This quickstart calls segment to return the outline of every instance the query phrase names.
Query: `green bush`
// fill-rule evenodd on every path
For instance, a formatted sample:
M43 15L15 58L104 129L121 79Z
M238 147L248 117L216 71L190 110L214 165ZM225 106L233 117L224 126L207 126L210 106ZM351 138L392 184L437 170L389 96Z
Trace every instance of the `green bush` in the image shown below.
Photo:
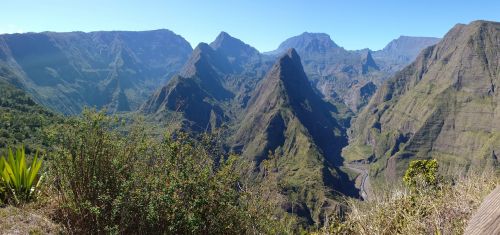
M409 166L406 171L403 178L403 183L411 189L417 190L428 189L435 189L440 181L440 178L437 173L439 166L437 160L433 159L429 160L414 160L410 162Z
M255 216L248 203L250 197L246 191L239 188L239 173L235 168L235 156L213 156L198 142L181 133L161 140L148 137L142 129L142 125L137 125L125 133L115 129L120 126L120 122L104 114L86 110L81 119L75 119L61 126L50 136L53 146L52 162L50 171L60 205L59 213L54 217L66 223L71 232L78 233L173 234L233 234L256 233L267 230L264 226L272 227L277 223L272 221L260 222L269 218Z
M8 149L8 158L2 157L0 159L0 198L5 203L19 204L24 202L28 202L34 199L38 190L43 177L39 173L42 164L42 160L38 158L38 154L35 154L30 166L26 162L26 157L24 147L17 149L14 155L12 149Z

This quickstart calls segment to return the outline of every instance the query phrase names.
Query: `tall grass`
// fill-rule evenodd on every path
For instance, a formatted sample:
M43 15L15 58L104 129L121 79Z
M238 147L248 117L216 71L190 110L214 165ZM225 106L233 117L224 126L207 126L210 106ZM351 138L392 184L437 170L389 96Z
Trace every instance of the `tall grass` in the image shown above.
M321 232L327 234L450 234L462 234L471 215L480 204L483 198L496 187L500 181L498 174L492 169L487 169L481 172L470 172L466 175L456 174L449 180L443 182L434 190L411 190L402 186L386 190L382 193L377 193L372 200L364 202L353 200L348 200L350 210L344 218L332 217L326 226Z

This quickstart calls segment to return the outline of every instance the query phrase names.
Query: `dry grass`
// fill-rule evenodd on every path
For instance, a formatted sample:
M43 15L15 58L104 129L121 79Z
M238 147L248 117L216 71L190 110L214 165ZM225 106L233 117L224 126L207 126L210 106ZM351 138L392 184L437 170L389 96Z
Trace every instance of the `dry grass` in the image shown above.
M6 206L8 207L0 208L0 234L59 234L62 232L62 228L51 220L39 210L35 208L31 208L30 206L21 207L21 208L10 206Z
M500 181L499 175L492 170L485 170L479 173L470 173L464 176L457 175L451 180L442 184L436 191L429 190L411 191L401 187L390 190L383 194L378 194L372 201L362 202L351 200L347 201L351 209L342 221L337 218L331 219L329 224L321 232L327 234L440 234L462 234L472 213L476 210L486 195L493 190Z

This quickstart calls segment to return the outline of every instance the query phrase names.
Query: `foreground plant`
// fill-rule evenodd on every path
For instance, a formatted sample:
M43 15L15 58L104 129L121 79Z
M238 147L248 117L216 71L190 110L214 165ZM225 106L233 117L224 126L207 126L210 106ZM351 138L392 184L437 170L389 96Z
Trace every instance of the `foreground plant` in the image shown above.
M9 203L19 204L24 202L28 202L34 199L38 190L43 177L39 173L43 160L38 158L38 152L34 157L30 166L26 162L25 148L23 147L18 149L14 152L9 148L7 158L3 157L0 158L0 197L4 202Z
M162 139L151 137L143 129L147 127L141 123L134 124L124 135L118 128L124 128L119 121L100 112L85 110L81 118L76 118L56 131L52 137L54 141L49 174L54 186L58 205L54 218L61 223L65 223L69 233L84 234L253 234L266 233L276 227L277 220L257 214L261 211L260 200L253 200L253 196L240 188L240 176L236 166L236 157L216 154L222 152L212 145L207 151L207 146L183 133L167 135Z
M405 173L403 177L403 181L405 185L409 188L413 190L418 190L435 189L442 180L438 173L439 164L434 158L429 160L415 160L411 161L408 168Z

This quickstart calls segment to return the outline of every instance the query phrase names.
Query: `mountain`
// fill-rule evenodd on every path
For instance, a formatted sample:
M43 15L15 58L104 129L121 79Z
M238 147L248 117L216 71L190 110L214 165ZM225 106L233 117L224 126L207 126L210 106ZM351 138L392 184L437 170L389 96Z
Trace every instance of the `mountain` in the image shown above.
M250 101L244 117L239 128L233 137L233 147L242 152L242 157L255 162L257 167L262 160L267 158L269 152L273 152L277 155L282 188L284 194L291 198L296 196L298 205L295 212L301 216L307 218L309 222L320 222L320 217L326 208L335 204L332 200L334 196L342 195L355 195L356 191L345 174L337 168L342 162L340 155L341 148L347 143L342 126L332 117L332 113L337 112L336 107L324 101L316 94L303 70L300 57L293 48L280 57L257 87Z
M166 123L172 128L198 132L217 130L224 125L226 130L222 141L227 148L241 155L242 160L253 163L255 169L246 169L255 174L258 170L263 159L267 159L269 150L280 155L283 174L289 180L283 181L286 196L299 198L296 206L284 205L285 209L299 215L309 223L319 222L324 211L336 204L333 198L344 195L359 195L349 177L340 168L342 161L340 157L341 148L347 144L344 126L350 119L342 119L346 110L345 106L325 102L313 88L303 70L300 57L295 50L290 50L274 62L274 57L263 55L252 47L222 31L212 44L201 43L197 46L181 71L164 86L158 90L145 102L139 111L154 119Z
M274 51L265 54L278 56L289 48L295 48L301 57L305 72L313 85L323 96L327 100L333 100L343 102L352 110L356 112L364 106L372 93L368 92L361 94L359 89L366 86L370 87L372 85L379 86L388 78L394 74L397 70L410 63L413 55L430 44L432 38L423 38L405 37L394 41L383 50L379 51L373 52L368 49L353 51L346 50L333 42L329 35L322 33L306 33L287 39Z
M388 70L391 71L396 72L400 70L415 60L415 59L422 50L439 42L440 38L428 37L421 37L401 36L398 38L393 40L381 50L373 52L374 58Z
M325 154L331 156L330 161L339 163L338 159L334 159L335 152L340 153L340 148L332 149L340 140L334 133L340 134L342 127L331 117L331 113L336 112L336 108L332 105L323 101L313 90L303 70L299 56L294 49L290 49L287 53L280 57L254 91L241 126L236 135L237 142L242 142L249 143L255 140L257 136L263 135L268 137L263 138L271 142L263 144L259 140L257 144L250 145L259 150L249 151L248 143L243 151L257 157L266 157L269 150L274 150L289 138L268 138L271 136L277 136L278 132L285 133L280 127L287 128L292 120L298 121L299 125L304 125L311 134L307 134L317 139L315 140L322 143L317 146L324 149Z
M135 110L159 85L163 84L174 74L178 72L187 59L192 50L188 42L181 37L168 30L153 30L155 31L131 32L118 31L85 33L81 32L59 33L50 32L0 35L0 67L11 71L14 75L9 82L26 91L38 102L54 110L67 114L78 114L84 106L94 106L98 108L107 108L110 112Z
M341 49L336 43L332 41L329 35L324 33L313 33L305 32L300 35L292 37L286 40L279 45L278 49L266 53L269 54L279 55L285 53L291 48L293 48L299 52L303 52L322 53L324 54L333 49Z
M439 161L443 170L450 170L457 166L465 168L478 167L488 164L498 164L498 155L500 151L500 96L497 88L500 83L500 22L475 21L467 25L460 24L451 29L439 43L422 51L414 62L399 72L378 89L368 105L354 122L351 135L353 138L343 154L347 161L363 160L371 162L371 174L379 180L386 179L392 180L401 175L409 160L432 157Z
M372 85L379 86L387 79L414 60L416 56L420 51L428 46L435 44L440 40L436 38L416 37L403 36L389 43L383 50L377 51L372 51L368 49L358 50L352 51L346 50L338 45L331 39L329 35L322 33L310 33L306 32L302 34L288 39L279 45L278 49L264 54L271 55L280 55L290 48L295 48L301 57L305 72L317 90L328 100L334 100L344 102L353 112L358 112L366 103L372 93L367 93L361 94L359 89L366 86L371 87Z
M161 117L171 112L176 112L181 113L188 122L183 125L189 125L190 129L200 131L209 130L218 126L222 120L227 121L221 107L216 102L222 102L234 96L231 92L224 88L220 80L223 74L232 72L232 70L227 59L214 51L209 45L202 43L196 47L191 57L181 73L170 80L168 84L153 94L145 103L141 108L142 112L148 114L154 114Z
M230 122L236 118L246 106L251 92L270 66L270 62L254 48L222 31L212 44L201 43L197 46L180 72L166 85L154 93L142 106L140 111L159 120L167 120L178 123L183 128L198 131L211 130L218 127L224 122Z
M288 39L281 43L277 50L266 54L278 55L289 48L295 48L301 57L305 72L313 85L323 96L327 100L332 100L338 102L343 102L348 105L351 110L356 111L360 108L353 104L348 102L348 100L353 100L355 96L360 94L352 92L354 86L362 86L371 81L378 85L384 76L377 64L373 59L369 51L349 51L339 46L331 40L329 35L322 33L305 33Z
M249 61L257 59L260 57L260 53L254 48L238 39L231 36L225 32L221 32L217 37L210 45L213 49L227 56L229 62L234 66L240 66L244 63L248 63Z
M361 73L363 74L367 74L372 71L377 71L381 69L379 67L373 58L372 55L372 53L368 50L364 56L362 57L361 66Z

